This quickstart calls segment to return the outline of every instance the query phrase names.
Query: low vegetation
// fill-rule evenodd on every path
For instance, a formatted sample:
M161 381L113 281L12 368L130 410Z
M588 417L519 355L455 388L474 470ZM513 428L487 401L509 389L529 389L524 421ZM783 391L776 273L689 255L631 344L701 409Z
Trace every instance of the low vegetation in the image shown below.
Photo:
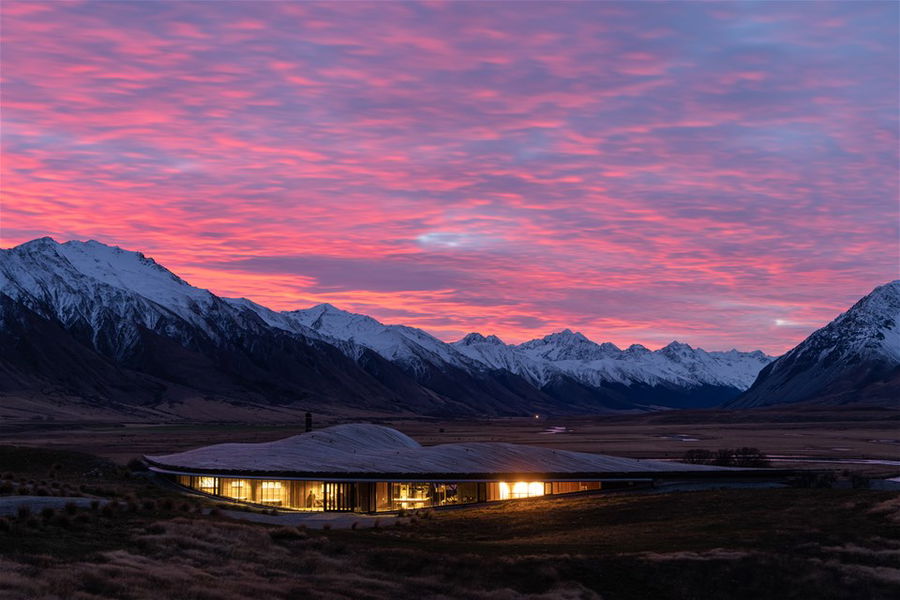
M732 448L726 448L715 451L704 449L690 449L684 455L681 461L691 464L713 465L720 466L750 468L765 468L771 466L768 457L757 448L751 447Z
M555 599L732 598L889 599L900 595L900 503L896 494L855 489L720 490L670 494L617 494L519 501L458 510L412 512L397 526L320 530L259 524L229 519L213 503L154 485L144 474L72 460L56 471L55 480L96 500L81 507L70 503L50 510L26 509L0 519L0 598L234 599L252 597L289 598L390 598ZM49 465L25 460L26 470L15 470L0 462L3 481L42 481Z

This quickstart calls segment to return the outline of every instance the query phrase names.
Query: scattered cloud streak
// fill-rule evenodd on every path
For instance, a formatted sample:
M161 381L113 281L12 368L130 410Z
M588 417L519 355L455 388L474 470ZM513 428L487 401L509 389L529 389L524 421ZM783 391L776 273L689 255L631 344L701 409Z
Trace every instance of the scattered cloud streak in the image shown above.
M898 4L891 2L817 3L478 3L26 2L3 2L2 245L6 247L46 233L61 239L92 238L144 251L197 285L287 310L322 301L396 322L421 326L449 340L475 329L517 342L567 325L599 340L659 346L674 337L709 348L756 347L779 354L876 285L898 276Z

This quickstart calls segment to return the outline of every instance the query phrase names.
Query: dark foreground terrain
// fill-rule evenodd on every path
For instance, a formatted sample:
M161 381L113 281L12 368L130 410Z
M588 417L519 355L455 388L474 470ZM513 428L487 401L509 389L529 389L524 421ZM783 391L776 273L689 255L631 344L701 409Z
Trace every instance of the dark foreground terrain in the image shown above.
M512 502L462 510L420 512L391 527L314 531L227 519L213 503L153 485L145 475L87 454L0 446L0 495L83 496L100 500L97 505L18 513L0 519L0 598L175 598L198 599L277 598L603 598L607 600L657 598L830 598L891 599L900 597L900 497L897 493L847 489L728 490L662 494L602 495Z

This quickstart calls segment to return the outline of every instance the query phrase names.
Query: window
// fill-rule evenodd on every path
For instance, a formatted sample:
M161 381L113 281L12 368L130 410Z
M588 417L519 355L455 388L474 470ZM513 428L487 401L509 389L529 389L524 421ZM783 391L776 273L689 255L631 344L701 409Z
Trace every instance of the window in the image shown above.
M432 484L423 482L412 482L408 483L394 482L392 484L391 497L393 510L406 509L414 509L426 507L432 505Z
M250 499L251 490L251 486L249 481L241 479L223 479L222 484L221 495L238 500L246 501Z
M266 504L278 505L279 506L285 504L285 487L281 481L260 481L258 489L258 502Z
M523 498L540 496L544 495L544 486L543 482L531 482L520 481L516 482L498 482L496 496L490 499L497 499L501 500Z
M217 478L211 477L197 477L197 483L196 488L205 493L212 494L218 494Z

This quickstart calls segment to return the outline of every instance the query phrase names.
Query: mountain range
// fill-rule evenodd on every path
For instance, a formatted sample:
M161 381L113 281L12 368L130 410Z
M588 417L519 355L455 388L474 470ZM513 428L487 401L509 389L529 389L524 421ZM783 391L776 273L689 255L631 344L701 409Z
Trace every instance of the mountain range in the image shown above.
M414 327L382 324L373 318L340 310L328 304L292 311L274 311L246 299L223 298L193 286L143 254L92 241L59 243L47 237L0 251L0 400L16 398L13 414L45 411L48 397L59 410L108 410L142 417L228 419L264 414L270 419L301 408L334 413L464 415L585 414L665 408L702 408L730 402L739 407L806 400L820 378L811 364L812 350L786 364L796 348L777 361L761 352L708 352L676 341L654 352L637 344L623 350L610 343L596 343L570 329L516 345L474 332L450 344ZM896 348L896 302L868 303L868 312L846 320L816 344L843 342L843 330L853 325L860 348L869 348L869 335L883 334L886 347ZM855 372L857 380L879 382L883 368ZM794 387L772 377L793 380L801 370L813 382ZM828 387L841 394L841 383L832 380ZM859 351L859 361L868 362L870 354ZM877 289L895 290L898 282Z

